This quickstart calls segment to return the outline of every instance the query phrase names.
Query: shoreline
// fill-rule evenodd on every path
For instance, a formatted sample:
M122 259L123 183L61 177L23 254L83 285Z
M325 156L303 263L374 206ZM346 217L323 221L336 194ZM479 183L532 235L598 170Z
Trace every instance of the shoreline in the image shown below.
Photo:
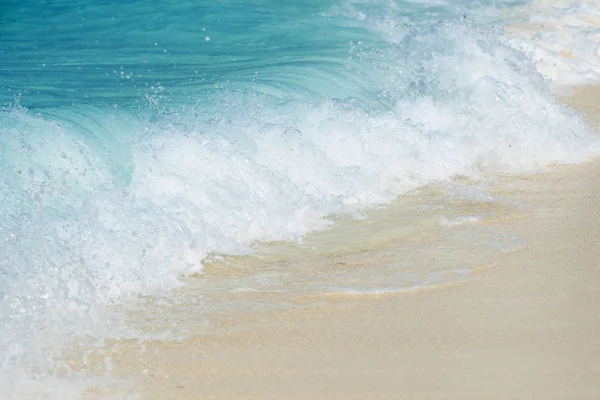
M307 399L533 399L595 399L600 391L600 336L600 318L596 312L600 300L600 251L597 247L600 232L600 159L582 165L552 167L547 172L518 176L504 176L492 191L495 196L512 198L526 203L530 210L529 217L502 219L483 223L488 227L518 235L527 243L524 248L501 255L496 266L482 269L457 284L396 294L323 299L319 309L268 312L220 321L208 334L199 332L183 342L146 342L143 353L138 343L119 342L113 347L112 376L135 381L134 387L122 390L129 394L138 393L142 399ZM579 111L598 128L596 99L600 98L599 87L576 88L574 96L562 100ZM96 391L89 391L87 398L95 398Z

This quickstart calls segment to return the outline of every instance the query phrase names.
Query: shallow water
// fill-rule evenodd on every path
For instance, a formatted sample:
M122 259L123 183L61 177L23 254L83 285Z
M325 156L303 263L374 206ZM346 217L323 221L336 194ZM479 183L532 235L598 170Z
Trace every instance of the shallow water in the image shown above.
M52 371L64 370L63 346L73 338L92 349L110 338L182 337L191 326L216 316L318 304L318 296L378 294L458 281L502 252L522 246L517 237L485 230L485 220L521 212L518 205L488 197L486 190L500 173L534 171L553 163L580 163L599 150L599 142L577 114L557 103L550 93L549 70L520 51L524 39L517 43L504 35L502 24L513 2L394 2L390 1L216 2L167 1L159 4L89 0L76 2L4 2L0 9L0 174L0 384L16 396L31 397L31 387L47 396L66 398L71 389L51 380ZM153 315L135 310L155 303ZM81 384L70 391L78 398Z
M600 6L599 0L559 1L535 0L521 7L504 11L508 14L516 15L518 23L508 30L512 46L522 51L530 57L534 62L538 71L551 80L555 90L560 90L569 85L594 84L600 80Z
M479 269L493 265L501 254L521 248L525 244L517 237L488 228L489 222L504 218L517 218L527 215L527 208L508 199L485 198L474 199L472 194L466 195L454 185L450 187L434 185L406 194L389 206L362 212L359 218L348 216L337 218L330 229L307 234L298 242L257 243L252 247L251 254L242 256L213 256L206 261L203 272L187 278L185 287L158 301L150 296L138 306L153 309L152 323L146 322L143 328L158 333L163 320L162 331L176 337L185 333L181 328L197 331L197 327L210 321L238 315L284 310L296 307L309 308L318 307L322 299L332 297L386 295L458 283ZM181 322L175 326L170 324L175 316Z

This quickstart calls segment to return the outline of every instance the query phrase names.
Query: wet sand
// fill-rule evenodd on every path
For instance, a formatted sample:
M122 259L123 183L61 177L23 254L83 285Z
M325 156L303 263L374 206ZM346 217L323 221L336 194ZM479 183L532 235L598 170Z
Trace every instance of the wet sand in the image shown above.
M138 343L120 343L113 348L112 375L136 382L133 388L124 388L122 393L138 393L142 399L584 399L600 399L600 162L594 161L584 165L552 167L548 172L518 177L504 177L493 191L494 195L523 202L528 206L528 217L489 222L490 227L517 235L528 243L524 248L502 255L493 267L478 271L461 283L403 294L371 296L324 298L319 309L262 313L225 320L182 343L146 342L143 354ZM582 88L564 101L582 111L590 121L599 122L600 89Z

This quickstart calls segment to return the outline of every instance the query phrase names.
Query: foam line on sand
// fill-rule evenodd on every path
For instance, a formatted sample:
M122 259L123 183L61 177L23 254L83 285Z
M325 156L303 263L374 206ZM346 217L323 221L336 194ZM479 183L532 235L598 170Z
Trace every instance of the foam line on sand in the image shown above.
M540 174L504 178L494 190L496 195L518 199L527 203L531 210L531 217L493 222L493 228L519 235L528 244L522 250L505 253L496 267L481 271L460 284L437 290L422 291L412 296L379 296L328 300L317 310L295 310L278 313L268 313L222 321L207 334L199 334L182 343L147 342L144 353L137 344L120 343L113 348L113 374L136 381L132 390L144 399L521 399L597 399L600 392L600 246L600 162L594 161L584 165L556 167ZM580 109L588 117L595 116L600 92L597 88L581 88L566 102Z

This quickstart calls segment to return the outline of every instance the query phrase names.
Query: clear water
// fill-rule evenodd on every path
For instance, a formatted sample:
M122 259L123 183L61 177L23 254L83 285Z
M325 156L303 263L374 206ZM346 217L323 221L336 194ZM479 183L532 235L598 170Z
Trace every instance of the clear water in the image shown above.
M312 231L329 227L332 215L350 214L392 201L400 194L429 183L464 176L483 182L498 173L534 170L552 163L582 162L598 149L598 141L577 115L556 103L549 91L550 82L538 74L531 60L503 40L498 8L513 6L516 2L416 1L167 1L159 2L83 1L4 1L0 7L0 218L0 371L17 393L32 376L42 376L60 365L60 347L66 338L88 335L102 338L116 331L102 317L106 308L134 301L141 294L156 294L185 284L182 277L201 272L207 257L245 254L255 242L297 240Z
M2 75L0 99L4 103L20 93L26 93L20 103L27 108L47 108L88 104L94 106L105 105L135 108L151 91L148 87L160 83L166 88L167 103L210 102L207 98L215 91L224 88L238 89L244 92L269 94L284 98L343 98L360 95L376 95L384 85L365 64L348 62L349 53L385 45L376 28L397 31L412 23L452 19L466 14L472 3L363 1L347 2L310 0L301 2L277 1L163 1L160 5L141 2L97 1L43 1L7 1L2 5ZM483 6L487 2L475 2L475 6Z

